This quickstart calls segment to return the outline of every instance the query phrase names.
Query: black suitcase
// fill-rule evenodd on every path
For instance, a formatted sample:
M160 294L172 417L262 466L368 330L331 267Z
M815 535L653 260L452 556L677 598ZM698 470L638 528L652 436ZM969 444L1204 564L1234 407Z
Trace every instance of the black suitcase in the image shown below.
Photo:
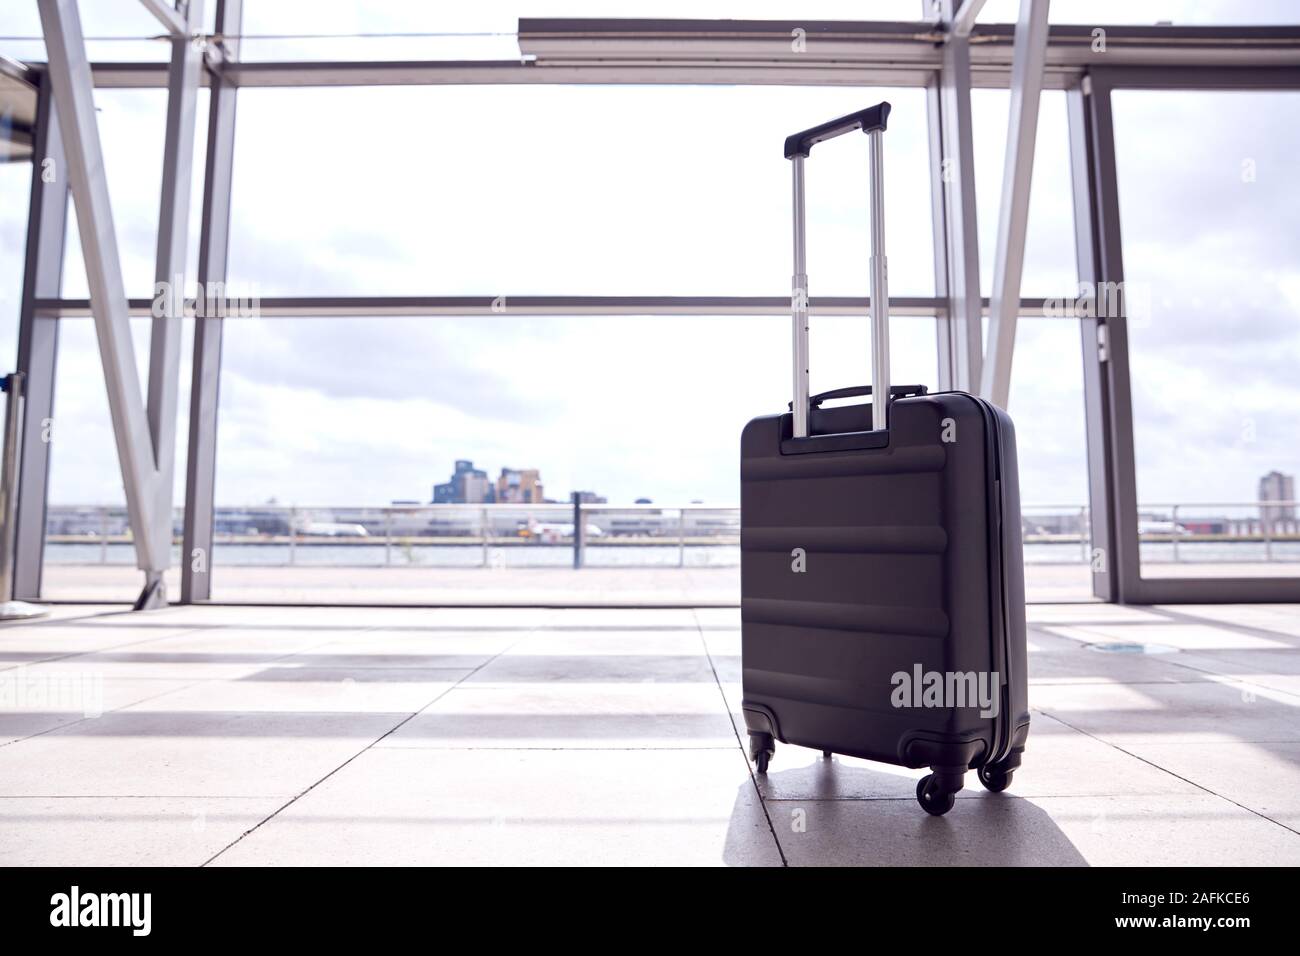
M1019 765L1028 732L1023 566L1015 438L1010 416L987 401L959 391L928 394L923 386L889 387L886 271L883 244L882 141L890 106L885 103L787 138L784 150L794 169L795 274L793 283L795 399L787 413L756 418L745 427L741 442L742 707L757 771L765 774L776 741L932 771L917 784L917 800L932 815L951 810L967 769L975 768L985 788L1003 791ZM859 128L868 134L872 182L871 305L874 384L808 397L806 277L804 263L803 166L813 144ZM824 400L869 395L870 403L822 408Z

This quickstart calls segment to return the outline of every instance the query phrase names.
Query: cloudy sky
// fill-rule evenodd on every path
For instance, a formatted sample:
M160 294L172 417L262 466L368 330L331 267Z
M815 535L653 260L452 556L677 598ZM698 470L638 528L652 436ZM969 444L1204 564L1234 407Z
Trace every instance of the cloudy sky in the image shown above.
M231 267L235 287L266 295L477 294L785 295L789 282L789 167L776 148L788 131L887 97L895 106L887 141L888 243L894 295L933 293L924 101L918 90L532 86L250 90L239 95ZM237 320L227 324L217 488L218 503L382 504L394 499L425 499L462 456L487 469L539 467L551 497L586 487L620 500L736 502L736 442L745 421L788 401L789 320L776 317L529 318L509 314L483 318ZM1124 93L1115 102L1127 279L1149 285L1152 311L1132 332L1140 495L1145 501L1250 500L1266 470L1300 471L1300 272L1295 157L1300 154L1300 95ZM1074 322L1032 319L1019 324L1011 409L1019 430L1024 501L1054 505L1086 501L1079 337ZM128 289L151 294L165 96L161 91L99 91L96 97ZM91 323L66 321L60 349L51 498L56 503L117 503L123 499ZM247 2L246 33L512 32L516 15L596 15L601 4L535 1L445 11L442 4ZM809 165L809 269L812 294L866 294L866 149L850 140ZM1076 283L1064 95L1045 93L1040 118L1024 295L1067 295ZM245 56L510 56L516 51L509 35L401 40L263 40L246 44ZM989 287L1006 126L1007 93L974 93L982 272ZM0 357L11 363L28 171L0 166ZM813 389L865 382L870 362L865 319L813 319ZM893 320L893 380L935 384L934 322L928 318ZM82 3L87 35L138 37L156 32L135 1ZM626 14L782 17L784 4L646 3ZM817 0L798 9L803 16L911 18L919 2L855 4ZM1132 3L1053 4L1060 22L1135 22ZM1213 22L1215 4L1147 3L1138 21ZM34 3L9 3L0 15L0 36L38 34ZM104 59L164 56L157 43L99 40L91 54ZM1236 4L1235 22L1295 21L1292 6ZM85 295L84 271L73 232L64 292ZM0 52L40 59L40 45L4 40ZM984 19L1013 18L1015 4L989 0ZM136 323L143 369L148 323ZM1215 136L1197 121L1215 116Z

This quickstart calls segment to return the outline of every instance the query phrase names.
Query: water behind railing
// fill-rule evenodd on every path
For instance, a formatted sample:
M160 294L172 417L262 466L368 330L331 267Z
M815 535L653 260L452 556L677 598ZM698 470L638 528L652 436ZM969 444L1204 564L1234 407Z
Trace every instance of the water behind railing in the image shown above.
M211 564L248 566L423 567L727 567L739 564L739 509L734 507L583 504L578 513L582 544L575 546L575 509L569 504L521 505L446 505L381 507L297 507L267 506L216 509ZM1294 502L1144 505L1139 510L1139 540L1143 563L1300 562L1300 527ZM109 506L51 506L48 511L46 561L58 564L135 564L135 554L126 508ZM1086 505L1026 505L1022 507L1022 537L1026 564L1087 565L1095 561ZM178 510L174 520L174 563L179 563L182 517Z

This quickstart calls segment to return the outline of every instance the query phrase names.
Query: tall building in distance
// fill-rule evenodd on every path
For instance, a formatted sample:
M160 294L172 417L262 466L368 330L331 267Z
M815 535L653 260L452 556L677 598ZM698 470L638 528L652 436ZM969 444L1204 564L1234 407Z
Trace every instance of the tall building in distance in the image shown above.
M1284 474L1278 471L1272 471L1259 480L1258 499L1262 506L1269 502L1295 502L1295 476ZM1269 519L1293 521L1296 517L1296 510L1294 504L1261 507L1261 517Z
M538 469L518 469L502 468L501 474L497 480L495 500L499 503L532 504L544 502L543 488Z
M494 489L486 471L473 468L473 462L469 460L457 460L449 483L434 485L433 503L467 503L472 504L494 502Z

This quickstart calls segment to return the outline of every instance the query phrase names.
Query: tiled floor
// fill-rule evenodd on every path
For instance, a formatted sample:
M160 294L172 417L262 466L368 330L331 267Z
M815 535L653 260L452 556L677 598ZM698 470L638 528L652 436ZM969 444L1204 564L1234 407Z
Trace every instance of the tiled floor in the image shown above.
M752 777L736 728L739 699L739 618L735 609L419 609L195 607L134 614L115 608L60 607L44 622L0 625L0 864L639 864L1300 864L1300 606L1130 608L1080 604L1031 607L1030 663L1034 723L1024 765L1007 794L985 794L972 775L949 816L931 819L913 801L915 772L780 745L767 778ZM1159 645L1166 654L1098 653L1095 643Z

